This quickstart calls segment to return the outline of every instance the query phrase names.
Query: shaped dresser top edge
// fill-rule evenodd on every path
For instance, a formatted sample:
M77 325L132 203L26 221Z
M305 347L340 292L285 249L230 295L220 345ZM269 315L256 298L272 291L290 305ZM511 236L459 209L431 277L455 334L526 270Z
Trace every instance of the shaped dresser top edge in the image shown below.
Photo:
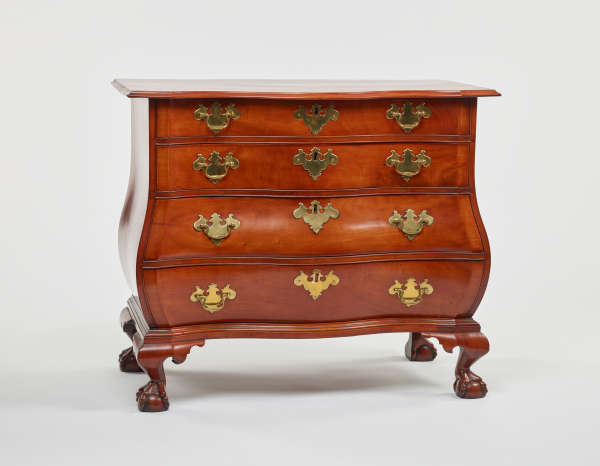
M112 85L129 98L155 98L176 99L228 97L233 98L314 99L363 99L386 98L437 98L501 96L496 90L457 82L438 80L276 80L232 79L190 80L176 79L114 79Z

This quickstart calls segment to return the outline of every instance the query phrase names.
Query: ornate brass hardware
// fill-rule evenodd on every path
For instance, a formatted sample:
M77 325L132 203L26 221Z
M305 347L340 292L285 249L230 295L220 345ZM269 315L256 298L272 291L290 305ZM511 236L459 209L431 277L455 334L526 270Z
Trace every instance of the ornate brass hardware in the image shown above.
M313 135L317 135L326 123L337 120L339 116L339 112L330 104L325 111L322 110L322 106L319 104L313 104L310 111L308 113L304 106L300 105L298 110L294 111L294 118L297 120L303 120L309 128Z
M197 158L193 163L193 169L197 171L204 171L206 177L215 184L217 183L227 175L229 169L237 169L239 165L239 160L235 158L231 152L227 153L223 159L218 153L220 152L212 151L207 161L201 154L197 154Z
M318 148L314 146L308 155L302 149L298 149L298 153L293 158L293 165L302 165L312 178L316 180L329 165L336 165L338 161L338 157L334 154L333 154L331 149L328 149L326 153L322 154Z
M293 216L297 219L302 218L306 224L308 224L311 230L317 235L322 228L324 224L331 218L335 219L339 217L339 211L333 207L331 203L328 203L324 209L318 200L313 200L308 208L304 204L300 202L298 207L293 212Z
M314 300L318 299L324 291L328 289L330 285L336 286L340 280L334 273L332 270L324 277L319 269L314 269L310 276L306 275L302 270L294 280L294 284L297 286L302 286Z
M421 150L419 154L415 155L410 149L405 149L401 156L393 150L391 151L391 155L386 158L385 162L388 167L394 167L396 172L407 182L414 176L420 173L422 167L429 167L431 163L431 158L427 156L425 150Z
M224 111L220 102L213 102L210 109L210 114L207 107L201 104L194 112L194 118L197 120L205 120L208 127L215 135L228 126L230 119L237 120L241 114L239 110L235 108L235 104L230 104L226 106Z
M419 125L421 118L430 118L432 111L426 107L424 102L416 106L416 112L411 102L405 102L402 106L402 111L399 111L398 106L394 104L387 110L386 115L387 119L395 119L402 129L407 133Z
M393 215L389 217L388 222L390 225L398 227L405 235L409 240L413 240L413 238L423 230L424 225L433 225L434 218L427 214L427 210L423 210L417 217L414 210L408 208L403 215L399 214L395 209Z
M205 291L198 286L195 286L195 291L190 296L190 302L199 302L203 308L212 314L213 313L223 309L227 300L234 300L237 294L233 289L231 289L229 284L220 290L215 283L211 283Z
M226 238L229 236L230 231L239 228L240 224L240 221L234 218L231 212L224 221L218 213L213 213L208 221L204 216L200 215L197 221L193 225L194 230L200 232L204 232L207 237L217 246Z
M414 278L408 278L405 284L400 283L397 279L388 291L390 295L397 295L403 304L409 307L420 303L425 295L431 295L435 289L428 283L428 279L424 279L420 284L417 284L417 280Z

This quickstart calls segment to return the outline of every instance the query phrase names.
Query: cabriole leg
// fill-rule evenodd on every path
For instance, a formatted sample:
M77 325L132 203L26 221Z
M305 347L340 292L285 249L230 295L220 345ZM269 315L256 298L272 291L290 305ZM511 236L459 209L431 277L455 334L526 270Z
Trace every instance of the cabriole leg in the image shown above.
M405 346L405 354L408 360L413 361L431 361L435 359L437 352L433 344L423 337L422 333L414 332L410 332L408 341Z
M143 372L143 371L138 364L132 347L128 347L121 352L118 357L120 369L123 372ZM126 306L121 313L121 325L123 330L133 342L134 335L137 331L134 322L129 313L129 310Z
M164 372L163 363L165 359L169 356L170 346L165 347L161 345L152 345L142 347L138 353L137 360L140 366L149 377L150 381L138 390L136 396L136 400L140 411L149 412L155 412L166 411L169 407L169 401L166 392L166 377Z
M428 334L425 336L437 338L447 352L452 352L454 347L459 346L460 350L455 372L454 391L458 397L470 399L484 397L487 393L487 386L481 377L471 371L471 366L484 355L489 351L489 342L486 336L480 332L471 332L469 333L447 334Z

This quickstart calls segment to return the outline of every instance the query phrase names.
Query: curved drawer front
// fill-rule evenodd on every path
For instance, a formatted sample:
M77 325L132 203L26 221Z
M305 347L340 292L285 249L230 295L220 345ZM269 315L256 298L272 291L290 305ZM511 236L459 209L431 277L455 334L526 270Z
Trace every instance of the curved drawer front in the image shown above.
M156 200L149 237L145 252L145 260L222 256L305 257L387 252L418 251L482 252L482 242L474 217L469 195L381 195L373 196L317 198L218 197L167 199ZM313 215L312 201L319 201L318 216ZM415 212L411 220L408 208ZM221 218L210 218L217 213ZM301 202L306 209L299 208Z
M156 136L160 138L191 137L208 137L217 139L224 136L280 136L319 137L353 135L395 135L405 137L428 135L468 136L470 132L471 110L471 99L429 99L357 101L298 101L235 99L213 100L162 100L157 102ZM315 103L321 107L315 108Z
M165 269L148 269L143 272L147 301L158 326L175 326L198 323L231 321L296 322L315 322L338 321L390 316L433 316L456 317L469 315L480 287L485 261L401 261L339 265L238 265L185 267ZM321 285L315 289L311 282L315 268L321 271Z
M445 187L466 186L469 182L468 171L470 156L470 145L466 143L410 143L327 144L200 144L157 146L157 191L169 191L193 189L258 189L303 190L385 187ZM227 167L225 157L230 153L237 162L237 166ZM209 176L212 169L221 173L220 179ZM211 162L211 154L217 152L218 156ZM204 165L199 166L197 161L204 161Z

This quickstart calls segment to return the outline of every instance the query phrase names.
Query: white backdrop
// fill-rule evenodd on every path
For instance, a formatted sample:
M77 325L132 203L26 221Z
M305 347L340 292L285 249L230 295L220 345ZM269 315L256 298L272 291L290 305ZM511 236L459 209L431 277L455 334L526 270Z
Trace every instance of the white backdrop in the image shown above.
M2 178L2 294L0 347L4 353L0 391L0 456L11 458L10 464L87 464L128 463L130 454L149 464L186 458L209 464L397 464L403 460L418 464L557 464L589 460L599 425L597 340L600 317L598 302L598 169L598 9L595 2L368 1L141 1L2 1L0 15ZM479 203L492 245L493 262L489 286L476 317L491 342L491 352L474 367L486 380L491 393L483 401L456 400L451 389L455 356L440 351L435 363L405 363L402 356L406 335L379 335L348 339L301 341L216 341L194 350L183 367L167 365L171 411L156 415L138 414L133 395L145 377L118 373L116 355L128 343L116 321L129 292L118 261L116 233L129 173L129 101L109 85L112 78L217 78L448 79L499 89L503 97L480 99L478 110L477 182Z

